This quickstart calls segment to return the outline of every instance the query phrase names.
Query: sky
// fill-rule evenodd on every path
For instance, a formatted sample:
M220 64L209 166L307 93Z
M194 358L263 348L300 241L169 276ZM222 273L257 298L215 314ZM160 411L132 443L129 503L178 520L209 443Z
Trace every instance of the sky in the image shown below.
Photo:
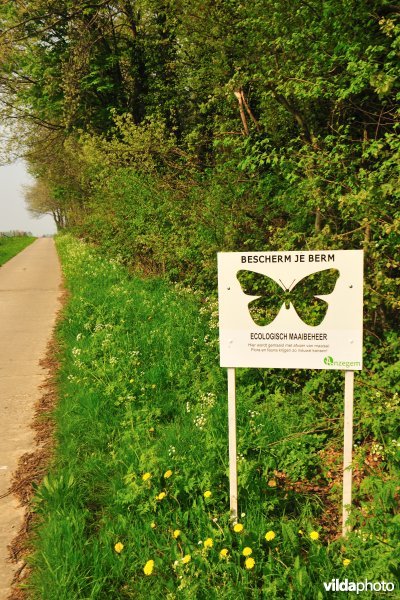
M18 160L10 165L0 166L0 232L14 230L18 230L30 232L35 236L39 236L47 234L53 234L57 231L53 218L49 215L45 215L39 218L31 216L26 208L23 187L33 182L33 178L27 173L26 165L23 160Z

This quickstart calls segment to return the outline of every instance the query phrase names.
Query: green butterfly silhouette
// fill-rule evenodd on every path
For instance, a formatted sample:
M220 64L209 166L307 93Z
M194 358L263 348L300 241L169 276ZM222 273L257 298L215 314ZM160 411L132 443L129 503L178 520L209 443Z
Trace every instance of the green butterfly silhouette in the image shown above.
M284 304L286 309L289 309L291 304L302 321L309 326L318 326L324 321L328 308L328 302L315 296L331 294L334 290L337 281L340 275L339 269L330 268L308 275L297 282L294 280L288 288L279 279L279 283L267 275L247 270L238 271L237 278L245 295L259 296L248 303L248 307L250 315L255 324L259 326L269 325L276 317Z

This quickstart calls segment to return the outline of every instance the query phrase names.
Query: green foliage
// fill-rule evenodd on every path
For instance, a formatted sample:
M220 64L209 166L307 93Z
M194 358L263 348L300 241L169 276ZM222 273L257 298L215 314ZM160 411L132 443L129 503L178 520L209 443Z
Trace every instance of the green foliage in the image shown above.
M353 519L361 534L352 538L351 574L386 571L391 545L379 540L386 521L390 540L396 523L392 514L396 435L397 390L399 385L398 338L400 267L398 248L400 236L399 169L399 10L390 0L314 0L196 1L124 0L88 2L31 0L0 5L2 63L0 93L4 116L23 118L28 131L26 142L32 173L39 177L73 232L98 246L106 265L110 257L133 271L193 287L213 304L216 294L216 252L231 250L365 249L365 370L359 375L355 401L357 451L363 482ZM108 525L92 545L97 551L69 567L81 577L69 597L101 597L103 584L110 592L135 597L129 565L135 564L135 583L143 596L152 585L139 568L139 539L151 533L141 525L132 535L134 557L115 556L111 547L135 511L138 502L147 515L162 511L161 543L153 547L158 572L171 541L166 532L171 503L160 504L144 495L139 473L151 468L163 486L162 471L170 465L158 463L181 434L180 457L192 447L217 448L201 456L211 466L202 480L194 459L175 491L186 515L193 514L201 539L212 533L198 495L191 506L194 491L213 485L216 498L224 499L227 466L221 461L224 414L201 406L203 394L222 394L213 346L207 357L181 333L186 354L170 366L158 367L148 355L151 377L132 395L138 403L128 416L127 368L111 367L104 357L105 331L94 332L82 406L87 412L79 430L89 430L95 417L97 428L74 453L100 473L104 458L96 455L97 434L121 459L120 483L113 491L129 514L121 525L114 507L110 513L120 529L111 534ZM252 374L243 370L241 436L241 493L248 506L262 506L251 518L255 526L275 526L273 519L284 511L289 521L282 536L281 561L263 556L264 571L240 571L244 588L259 598L262 580L271 597L302 597L323 571L333 577L342 563L330 550L295 552L289 528L304 527L305 515L320 519L330 502L338 502L336 454L341 426L341 380L339 374L301 371ZM232 597L231 576L241 564L212 562L200 553L183 574L191 579L182 597L195 598L218 584L220 597ZM92 485L99 498L84 504L91 487L80 480L80 502L87 512L71 514L71 531L93 531L99 523L112 521L104 508L111 492ZM131 312L121 314L108 295L103 297L99 316L111 306L119 316L115 351L129 355L130 339L122 320L137 327ZM177 400L193 402L196 397L196 412L215 423L215 429L182 428L185 415L176 411ZM107 567L88 593L89 580L102 544L109 548ZM151 324L160 310L169 311L151 279L147 283L157 301L142 320ZM167 391L150 410L143 398L150 386L161 382ZM105 406L112 399L115 415L124 412L124 427L100 420ZM140 351L149 346L162 365L155 331L143 334ZM144 428L161 419L166 442L156 440ZM167 576L153 594L174 598ZM117 557L118 574L110 581L104 574ZM81 315L82 324L90 321L94 299ZM317 478L313 495L302 482ZM67 579L60 579L52 589L68 589ZM74 442L81 437L77 429L64 439ZM122 459L115 448L120 426ZM272 495L266 481L276 481L277 494ZM168 352L178 344L165 334ZM139 434L135 452L126 449ZM79 378L73 363L64 368ZM144 298L139 282L132 292ZM202 568L209 579L198 583ZM188 377L195 363L200 371Z
M273 378L261 371L246 369L238 370L238 429L240 526L236 532L229 520L226 383L223 371L218 367L217 316L215 303L192 290L170 285L158 278L130 278L118 261L101 258L96 252L67 235L57 241L70 298L57 332L62 351L59 378L60 401L54 413L57 443L50 471L36 491L34 507L39 519L35 528L35 552L28 561L34 566L27 588L33 599L108 598L175 598L196 599L326 598L323 582L338 579L395 581L396 571L396 481L392 454L387 450L384 462L379 458L355 495L354 533L336 542L340 501L332 484L341 480L326 449L341 445L339 393L332 395L331 382L341 374L318 372L305 385L291 378L292 391L287 390L286 371ZM380 432L385 436L387 424L383 419ZM367 445L359 446L368 457Z
M142 246L146 268L199 286L210 294L215 278L215 251L240 249L363 248L366 252L366 325L371 335L383 336L396 323L398 308L399 264L396 253L399 235L398 49L400 28L397 9L389 2L339 2L258 0L250 4L230 2L161 2L157 0L93 2L31 0L21 5L0 7L4 31L3 90L13 117L19 113L36 123L29 136L31 170L47 184L70 226L89 238L106 239L109 232L118 229L118 251L136 267ZM141 202L151 188L152 201Z

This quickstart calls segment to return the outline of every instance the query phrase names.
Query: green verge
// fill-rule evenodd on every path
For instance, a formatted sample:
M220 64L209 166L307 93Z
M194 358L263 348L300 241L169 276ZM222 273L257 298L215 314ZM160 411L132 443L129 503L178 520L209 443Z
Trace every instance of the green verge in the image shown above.
M374 490L374 478L369 476L368 502L371 518L358 522L348 540L335 540L334 532L340 529L337 516L340 505L340 490L332 475L325 451L341 444L339 395L328 403L322 399L323 378L286 395L268 389L269 378L260 371L238 370L239 527L233 528L229 521L226 385L225 371L219 367L216 304L191 290L174 287L160 279L131 277L117 262L99 257L92 249L65 234L56 240L70 297L57 333L60 344L59 403L54 413L56 443L55 454L48 474L35 493L33 507L38 516L30 562L33 570L27 585L28 596L42 600L115 599L202 599L326 598L323 583L334 579L394 581L397 564L395 558L394 485L389 464L380 463L380 487ZM361 597L372 598L374 594L367 592ZM346 591L334 597L347 598Z
M0 266L1 266L24 249L33 242L37 238L28 236L18 236L14 237L0 237Z

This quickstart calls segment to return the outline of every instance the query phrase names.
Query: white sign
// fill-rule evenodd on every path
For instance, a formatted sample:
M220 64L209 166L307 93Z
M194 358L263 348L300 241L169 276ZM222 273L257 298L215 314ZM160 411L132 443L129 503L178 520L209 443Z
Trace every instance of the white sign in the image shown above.
M323 251L258 252L230 252L218 254L219 319L220 333L220 363L222 367L260 367L359 370L362 366L363 250L327 250Z

